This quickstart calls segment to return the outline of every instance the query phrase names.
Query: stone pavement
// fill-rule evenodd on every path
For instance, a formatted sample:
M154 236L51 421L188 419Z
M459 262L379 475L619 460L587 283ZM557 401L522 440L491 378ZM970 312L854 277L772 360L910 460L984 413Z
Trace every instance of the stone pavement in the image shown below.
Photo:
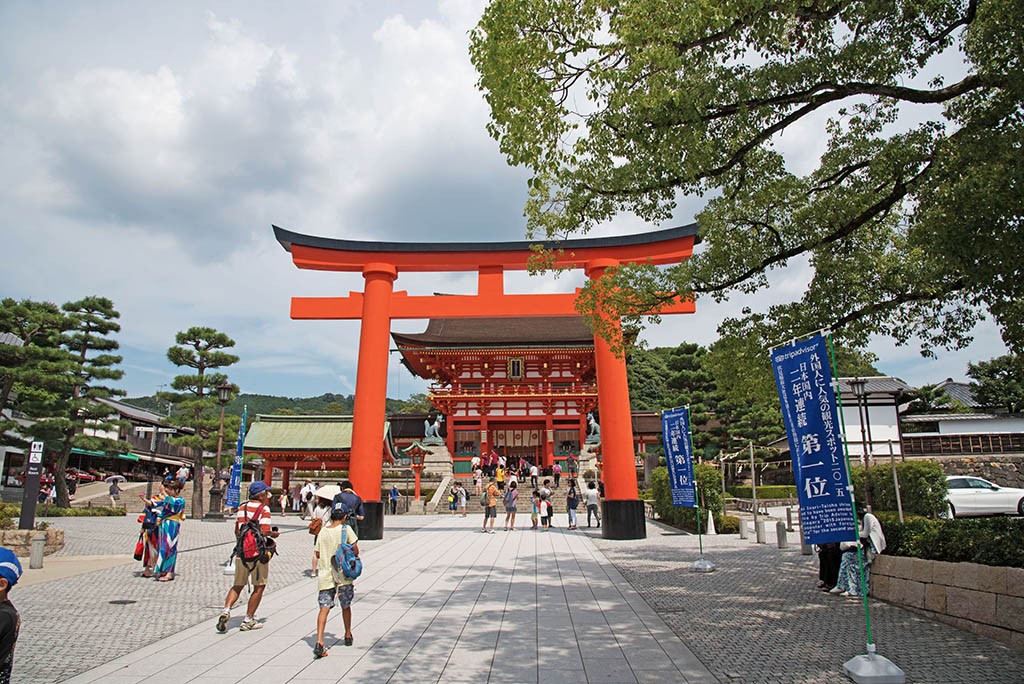
M645 541L603 541L596 530L479 534L477 517L401 516L386 519L386 540L362 543L367 574L357 582L353 648L334 644L327 659L312 661L311 651L315 629L315 585L303 573L309 562L311 539L296 518L280 520L282 556L274 561L270 585L259 614L266 628L243 634L236 629L243 611L236 609L227 635L218 635L212 626L229 581L217 568L230 551L230 525L186 521L178 580L166 586L134 577L137 564L113 566L66 579L17 588L11 595L24 620L13 672L17 682L140 682L154 676L182 682L301 682L306 681L481 682L846 682L841 663L865 650L862 604L815 591L816 560L795 549L776 549L772 528L766 546L730 535L703 537L705 555L719 566L713 574L692 573L699 539L651 522ZM872 600L871 618L878 650L906 670L908 683L1022 682L1024 653ZM120 554L134 543L134 520L60 519L69 543L61 555ZM328 623L328 646L342 635L340 611L334 610ZM127 605L111 605L117 598L137 601Z

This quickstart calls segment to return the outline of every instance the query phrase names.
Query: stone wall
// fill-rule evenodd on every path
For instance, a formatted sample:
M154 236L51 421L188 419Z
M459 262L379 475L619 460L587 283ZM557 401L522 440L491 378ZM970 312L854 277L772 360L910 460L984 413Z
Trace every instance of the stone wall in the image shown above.
M1024 488L1024 456L995 456L990 455L970 457L949 457L933 459L941 464L946 475L968 475L983 478L1001 486L1020 488Z
M1015 649L1024 650L1024 569L988 566L970 563L955 563L882 555L873 562L871 570L871 596L903 607L945 623L1002 642Z
M31 538L41 532L36 530L1 530L0 535L0 545L9 548L19 557L29 557L31 553ZM44 549L44 555L49 555L64 548L64 533L62 529L50 527L45 531L46 537L46 543Z

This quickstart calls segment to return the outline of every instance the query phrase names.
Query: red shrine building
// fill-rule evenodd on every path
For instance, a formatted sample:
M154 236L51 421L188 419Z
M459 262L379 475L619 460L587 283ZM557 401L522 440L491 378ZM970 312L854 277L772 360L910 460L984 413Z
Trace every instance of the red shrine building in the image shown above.
M595 409L598 401L593 334L580 317L516 318L431 319L424 333L391 333L404 363L412 373L430 381L429 399L447 421L445 438L455 475L471 473L470 458L493 449L499 453L549 468L557 461L563 468L569 455L579 458L588 434L587 414Z

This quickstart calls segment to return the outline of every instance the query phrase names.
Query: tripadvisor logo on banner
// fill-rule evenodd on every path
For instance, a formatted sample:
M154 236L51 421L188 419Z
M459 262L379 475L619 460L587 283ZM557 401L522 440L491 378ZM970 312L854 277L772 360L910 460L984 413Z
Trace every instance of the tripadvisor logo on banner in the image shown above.
M849 477L841 439L839 419L828 354L824 337L818 334L808 339L774 349L771 354L773 368L785 424L799 498L801 523L806 544L817 544L855 540L857 536L849 486Z

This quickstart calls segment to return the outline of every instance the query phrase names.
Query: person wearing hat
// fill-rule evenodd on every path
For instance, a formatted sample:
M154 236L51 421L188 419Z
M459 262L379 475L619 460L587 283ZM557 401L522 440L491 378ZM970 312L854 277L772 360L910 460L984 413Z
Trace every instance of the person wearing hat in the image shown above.
M318 536L316 555L318 559L318 594L317 641L314 647L314 658L321 658L327 655L327 649L323 641L327 618L336 600L341 608L345 631L344 644L349 647L353 642L351 627L352 618L351 605L354 595L354 587L353 580L345 577L335 577L330 564L331 559L343 543L351 544L357 557L359 553L357 533L347 524L352 512L348 505L341 501L336 501L331 506L330 525L323 528Z
M358 533L359 527L359 521L364 519L364 510L363 501L359 495L354 491L353 483L349 480L343 480L339 485L341 492L334 497L334 503L341 502L345 503L349 507L351 514L348 523L355 533Z
M22 566L12 550L0 546L0 683L6 684L11 681L14 651L20 628L20 615L9 599L10 590L18 581L22 573Z
M265 590L269 575L269 562L256 562L250 570L241 559L236 557L233 585L227 595L224 608L217 621L216 630L222 634L226 631L231 609L247 583L252 582L252 592L247 604L246 615L240 626L241 631L259 630L264 624L255 620L255 615ZM243 524L250 519L258 519L264 536L272 539L280 536L277 528L271 526L271 518L269 505L271 496L270 487L265 482L257 480L249 486L249 501L239 507L236 515L235 534L237 539Z
M326 485L315 491L315 505L309 525L309 533L314 535L312 565L310 573L310 577L316 577L318 573L318 566L316 552L319 531L330 524L331 520L332 501L341 491L339 487L334 485Z

